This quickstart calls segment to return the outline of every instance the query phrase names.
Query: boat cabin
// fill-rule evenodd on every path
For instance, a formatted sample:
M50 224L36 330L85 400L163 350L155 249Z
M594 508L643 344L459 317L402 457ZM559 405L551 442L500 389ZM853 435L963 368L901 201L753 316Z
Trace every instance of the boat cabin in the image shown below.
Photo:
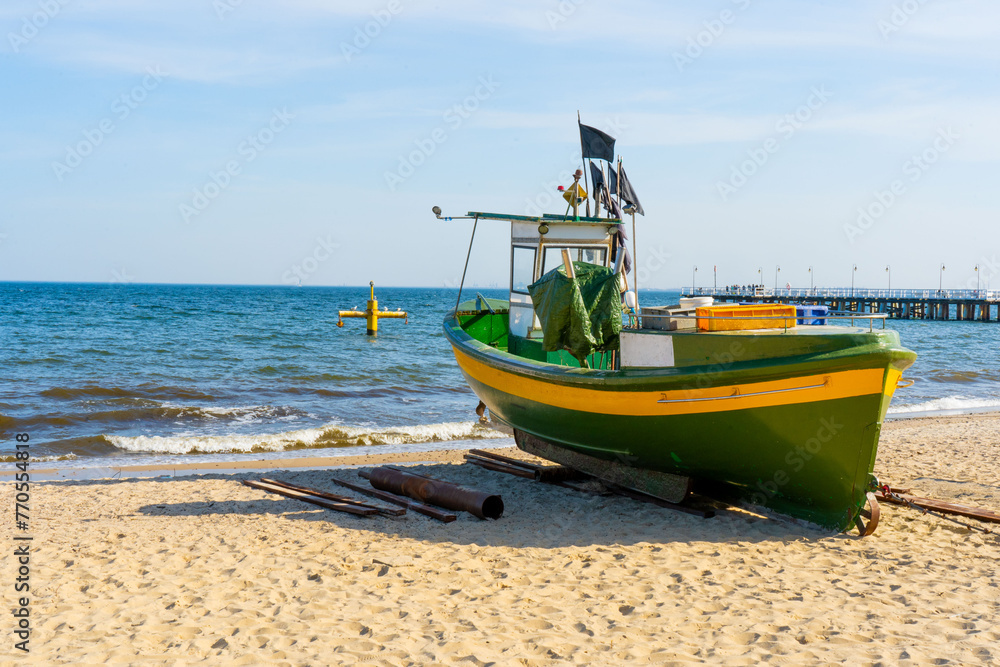
M539 217L470 212L469 215L483 219L506 220L511 223L511 258L509 312L509 331L512 335L530 339L541 339L543 335L527 287L546 273L563 264L563 250L568 250L572 261L586 262L606 267L610 265L614 232L621 220L610 218L584 217L577 218L547 214Z

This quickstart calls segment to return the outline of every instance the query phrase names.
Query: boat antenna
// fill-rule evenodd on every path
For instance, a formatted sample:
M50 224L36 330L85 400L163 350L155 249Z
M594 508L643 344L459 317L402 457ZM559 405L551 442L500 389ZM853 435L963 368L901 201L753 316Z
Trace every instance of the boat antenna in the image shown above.
M460 284L455 306L455 315L457 319L458 308L461 301L462 292L467 270L478 222L478 214L474 218L474 224L470 240L470 242Z
M635 300L636 304L635 309L638 315L640 311L638 296L637 273L636 235L635 212L636 212L633 206L630 211L632 220L633 259L633 287L635 295Z
M607 214L609 218L613 216L613 210L610 205L611 203L611 196L610 194L608 177L605 171L603 162L600 165L603 183L603 194L606 195L607 199L608 209ZM600 198L602 193L598 193L598 211L597 215L599 218L600 212L599 214Z
M465 279L472 248L478 223L479 214L464 216L442 216L442 209L438 206L433 206L432 211L437 219L448 221L462 219L474 219L474 223L469 246L456 301L455 310L457 316L458 307L460 303Z
M594 217L600 218L601 210L600 194L598 186L596 180L594 185L595 191L589 194L593 196L595 204L595 210ZM592 160L589 164L589 169L592 169ZM589 209L588 214L589 216Z
M586 189L589 195L590 187L584 155L585 150L584 148L583 135L581 126L582 124L580 113L578 109L578 130L580 134L581 148L581 165L585 181ZM590 213L590 208L589 197L586 203L586 216L589 217Z
M632 225L633 256L632 269L633 276L632 287L634 291L636 303L635 309L638 316L640 310L638 295L638 258L636 250L637 246L636 237L636 226L635 217L636 209L634 204L628 204L623 211L631 215ZM617 194L619 202L619 206L621 206L622 176L622 159L620 155L618 158L618 181Z
M618 174L616 174L616 191L615 195L617 198L619 209L621 209L621 190L620 175L619 177L621 166L621 158L619 155L618 162Z

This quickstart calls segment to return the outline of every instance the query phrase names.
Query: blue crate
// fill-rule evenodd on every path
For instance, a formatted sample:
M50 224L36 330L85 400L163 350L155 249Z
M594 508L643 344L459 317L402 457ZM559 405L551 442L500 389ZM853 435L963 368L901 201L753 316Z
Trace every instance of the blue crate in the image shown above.
M829 315L829 307L824 305L804 305L796 304L796 309L797 323L800 325L826 325L827 321L825 316ZM759 305L763 302L740 302L739 305Z
M797 323L801 325L825 325L827 321L825 317L829 312L828 306L822 305L796 305Z

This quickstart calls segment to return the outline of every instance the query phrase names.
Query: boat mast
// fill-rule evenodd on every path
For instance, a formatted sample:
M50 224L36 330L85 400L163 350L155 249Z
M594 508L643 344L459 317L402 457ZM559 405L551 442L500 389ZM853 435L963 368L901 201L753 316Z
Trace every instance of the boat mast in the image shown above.
M594 185L594 190L591 194L595 201L595 217L600 217L601 213L601 193L598 191L599 189L596 183ZM604 177L603 174L603 165L601 165L602 175L602 181ZM589 165L589 168L592 169L592 160Z
M586 165L584 155L584 146L582 130L580 127L582 124L580 113L578 109L578 131L580 132L581 150L581 169L583 172L586 187L588 194L590 191L589 177L587 173ZM586 216L590 216L590 208L589 197L586 203ZM578 191L576 195L580 195Z
M635 296L635 306L637 321L640 310L638 298L637 273L636 235L635 212L634 207L631 213L632 223L633 256L633 288Z
M635 209L632 205L630 211L632 222L633 259L632 270L633 274L632 289L634 290L636 305L635 309L636 311L637 321L640 310L638 298L638 286L637 282L638 268L637 246L636 237ZM622 160L619 155L618 161L617 184L617 194L619 205L621 208L622 172Z

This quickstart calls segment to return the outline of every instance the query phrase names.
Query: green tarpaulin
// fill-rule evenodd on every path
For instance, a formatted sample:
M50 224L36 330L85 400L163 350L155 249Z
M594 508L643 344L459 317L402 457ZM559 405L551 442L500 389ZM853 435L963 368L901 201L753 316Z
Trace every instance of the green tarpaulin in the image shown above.
M618 348L620 332L622 328L622 313L618 278L609 268L584 262L574 262L575 280L568 278L562 265L551 271L527 287L543 330L543 349L547 351L567 350L584 365L585 358L596 351L601 352Z

